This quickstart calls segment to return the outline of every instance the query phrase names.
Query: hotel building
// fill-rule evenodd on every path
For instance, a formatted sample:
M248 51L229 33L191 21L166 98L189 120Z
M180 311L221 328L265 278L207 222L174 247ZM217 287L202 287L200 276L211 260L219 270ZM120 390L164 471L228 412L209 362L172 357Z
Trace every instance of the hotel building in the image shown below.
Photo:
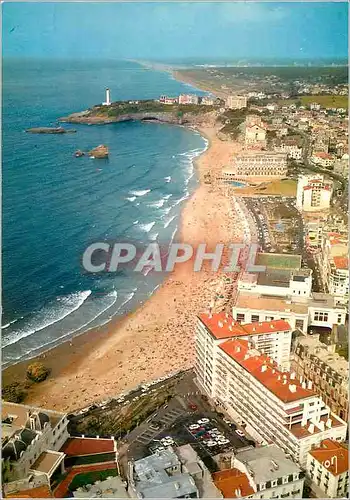
M313 174L315 175L303 175L299 176L298 180L296 202L296 207L300 210L311 212L314 211L321 211L329 208L332 194L333 183L324 179L322 175Z
M198 105L199 101L199 97L197 95L193 94L181 94L178 99L179 104L183 104L187 105L191 104Z
M238 96L228 96L226 100L226 107L230 109L241 109L247 107L247 98L246 96L242 96L236 95Z
M319 447L308 452L307 459L306 469L308 477L312 480L311 488L317 497L340 498L344 498L348 496L349 490L349 468L348 449L343 443L339 443L330 439L326 439L320 443Z
M243 324L247 323L280 319L286 321L290 324L292 331L297 329L306 334L308 331L309 327L325 327L331 330L335 324L341 325L345 323L347 311L345 306L340 304L336 304L336 298L330 295L318 293L313 293L311 297L303 301L297 297L283 297L271 296L260 294L252 294L245 291L238 294L234 305L232 309L232 315L235 320Z
M38 485L49 484L52 477L56 472L64 473L64 460L65 454L59 451L69 436L67 428L68 422L65 414L49 410L43 410L24 405L6 402L2 402L2 460L9 461L10 467L10 477L7 478L8 482L20 480L32 477L32 482Z
M238 154L234 159L233 165L236 171L237 176L248 177L282 177L286 175L287 171L287 154L283 153L267 152L248 151Z
M345 440L347 427L345 422L333 414L312 388L312 384L296 378L295 372L290 373L281 371L278 366L278 349L271 349L271 357L266 355L264 346L258 350L250 335L247 340L233 335L229 327L234 328L234 322L221 313L217 315L203 314L198 318L196 341L196 363L195 368L198 385L212 398L220 403L232 417L237 415L251 426L264 441L275 444L284 450L291 458L302 466L306 464L308 451L323 440L329 438L340 441ZM267 323L275 325L279 335L279 341L266 342L266 349L270 346L277 346L290 336L290 327L285 321ZM264 324L259 332L267 337L269 333ZM250 325L251 332L254 326Z
M334 352L335 344L328 346L319 341L318 335L312 335L314 336L298 337L295 344L292 357L292 367L298 377L302 377L304 380L312 382L314 389L326 404L330 407L331 411L342 419L348 421L349 391L349 368L348 363L345 358Z

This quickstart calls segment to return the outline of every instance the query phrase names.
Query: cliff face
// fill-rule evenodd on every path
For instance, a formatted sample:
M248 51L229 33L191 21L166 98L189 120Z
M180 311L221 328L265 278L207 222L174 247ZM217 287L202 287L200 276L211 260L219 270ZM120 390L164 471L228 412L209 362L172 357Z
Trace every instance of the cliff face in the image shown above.
M203 125L211 125L215 123L217 115L216 111L212 111L207 113L183 113L180 117L178 113L166 112L139 112L126 114L122 114L117 116L110 116L96 112L93 110L87 112L75 113L60 119L61 122L87 124L104 124L131 121L154 121L162 123L167 123L171 124L196 126Z

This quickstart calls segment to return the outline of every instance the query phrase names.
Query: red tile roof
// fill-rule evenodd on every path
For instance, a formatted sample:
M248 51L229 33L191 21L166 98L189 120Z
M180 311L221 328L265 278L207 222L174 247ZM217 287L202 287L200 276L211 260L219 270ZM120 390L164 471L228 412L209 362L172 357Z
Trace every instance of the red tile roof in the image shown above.
M342 474L348 470L349 466L348 453L348 449L344 443L339 443L330 439L327 439L322 441L319 448L314 449L309 452L317 461L327 468L330 473L335 476Z
M64 444L60 451L64 452L68 456L77 456L93 454L106 453L114 451L114 441L111 439L85 438L70 438Z
M219 346L225 353L238 363L271 392L285 403L287 403L315 396L317 395L313 390L309 389L303 388L296 378L291 378L291 373L287 372L282 372L277 369L277 363L273 362L269 357L256 350L249 349L248 341L241 339L232 339L225 342Z
M38 487L26 490L24 490L14 493L5 496L7 498L53 498L53 495L47 485L43 485Z
M342 256L337 256L333 257L333 260L336 268L339 269L345 270L349 268L349 262L348 257Z
M210 314L204 313L199 315L200 320L217 340L253 335L266 334L284 331L291 331L290 324L282 320L277 320L261 322L256 322L242 325L236 321L230 316L223 312L215 314Z
M255 494L255 492L249 482L247 475L235 468L226 470L213 473L212 477L215 485L221 492L224 498L240 498Z

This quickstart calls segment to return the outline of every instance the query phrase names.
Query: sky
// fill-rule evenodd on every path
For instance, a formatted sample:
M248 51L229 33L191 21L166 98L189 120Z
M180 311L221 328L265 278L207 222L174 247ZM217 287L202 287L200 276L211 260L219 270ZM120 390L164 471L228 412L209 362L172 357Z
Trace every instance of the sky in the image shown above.
M187 58L223 59L250 58L327 58L348 57L348 3L316 3L312 2L292 3L277 2L197 3L158 2L126 3L72 3L28 3L3 3L3 56L7 57L87 58L169 60Z

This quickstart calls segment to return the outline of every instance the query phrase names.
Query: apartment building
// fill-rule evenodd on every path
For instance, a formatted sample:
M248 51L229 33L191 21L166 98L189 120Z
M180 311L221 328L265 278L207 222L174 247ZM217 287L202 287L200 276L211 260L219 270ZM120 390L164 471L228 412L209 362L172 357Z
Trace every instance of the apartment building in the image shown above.
M222 317L215 322L213 316L202 314L198 319L196 343L196 363L195 368L198 385L212 398L220 403L233 418L237 416L250 425L263 441L276 444L301 466L305 466L308 452L313 446L328 438L340 441L345 440L347 429L346 423L334 414L330 410L312 388L312 384L296 378L296 374L279 370L277 362L257 349L250 340L228 337L229 327L229 319L226 327L220 327L219 322L223 323Z
M262 499L281 498L298 498L302 497L304 484L304 472L291 460L285 454L282 450L275 445L270 445L264 447L243 451L238 451L234 456L232 462L232 468L220 471L213 474L213 479L216 486L221 492L224 498L258 498Z
M304 337L298 337L294 346L292 358L292 367L298 377L302 377L304 380L311 381L315 390L325 403L330 407L331 411L342 419L348 421L348 416L349 396L348 392L349 376L349 369L347 360L335 352L335 344L328 346L320 342L318 335Z
M345 324L347 310L345 306L341 304L337 304L334 296L318 293L313 293L311 297L304 301L300 301L299 296L291 297L278 297L273 295L253 294L245 292L239 292L234 305L232 308L232 316L235 320L239 320L242 324L246 323L277 320L287 321L293 331L297 329L306 335L311 327L326 327L331 331L335 324L341 325Z
M245 151L236 156L233 163L236 170L237 175L248 177L282 177L286 175L287 171L287 156L285 153L281 153L262 151L261 152L255 151Z
M199 101L199 97L197 95L193 94L181 94L178 99L179 104L190 105L188 104L198 105Z
M314 174L312 175L300 175L298 179L296 202L296 205L299 210L310 212L315 211L321 211L327 209L329 209L333 190L333 182L329 180L325 180L323 175Z
M315 249L320 248L322 244L323 228L323 223L319 218L318 220L304 221L304 227L306 231L305 240L306 245L308 248Z
M319 447L315 448L308 453L306 467L307 475L312 481L311 486L313 491L318 497L341 498L347 497L349 492L349 469L348 448L343 444L330 439L326 439L320 443Z
M65 454L59 451L69 436L67 428L68 422L66 414L48 410L44 410L25 405L6 402L2 402L2 459L9 461L11 468L9 482L25 478L30 474L45 476L48 484L55 471L63 472Z
M216 98L214 97L207 96L203 96L201 99L200 104L203 105L212 106L216 104Z
M242 96L236 95L237 96L231 95L226 98L226 100L225 104L227 108L232 109L241 109L247 107L247 98L246 96Z
M179 103L178 102L178 97L170 97L166 95L162 95L161 97L160 95L159 101L160 103L165 104L171 105Z
M348 243L347 236L343 234L334 232L325 232L323 235L321 258L321 264L322 277L327 289L330 294L336 296L339 302L347 303L349 292L349 273L348 250Z
M277 320L240 324L239 320L234 320L231 316L223 312L215 314L203 314L199 316L199 327L202 332L211 332L218 341L222 339L237 338L248 340L256 348L262 351L273 359L279 367L284 368L289 367L289 362L291 346L291 329L289 324L285 321L281 320ZM202 356L201 360L204 364L206 352L206 344L203 334L198 343L199 355ZM199 342L202 337L203 343Z
M327 152L323 151L315 151L317 152L313 152L313 154L311 158L311 160L314 164L324 168L332 167L334 163L335 159Z

